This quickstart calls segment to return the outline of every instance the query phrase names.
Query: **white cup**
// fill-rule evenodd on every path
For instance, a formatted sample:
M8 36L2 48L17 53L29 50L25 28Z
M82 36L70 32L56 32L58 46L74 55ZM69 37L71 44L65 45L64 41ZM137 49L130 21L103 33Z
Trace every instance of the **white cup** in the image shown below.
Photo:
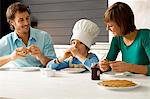
M42 70L41 68L42 75L46 76L47 77L55 77L55 74L56 70L52 70L51 68L43 68Z

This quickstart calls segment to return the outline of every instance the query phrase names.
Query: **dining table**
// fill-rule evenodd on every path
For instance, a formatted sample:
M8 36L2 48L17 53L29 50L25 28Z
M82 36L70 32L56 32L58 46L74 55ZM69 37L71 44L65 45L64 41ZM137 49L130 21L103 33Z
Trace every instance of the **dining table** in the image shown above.
M150 77L148 76L138 74L134 74L127 76L111 76L104 74L100 74L100 80L92 80L91 78L91 74L90 72L76 73L71 73L60 71L56 71L56 75L51 77L43 75L41 71L40 70L34 71L24 71L4 69L0 69L0 99L150 99ZM137 82L138 86L138 87L133 88L119 89L120 90L115 89L111 89L103 87L98 84L100 82L104 80L131 80L129 81Z

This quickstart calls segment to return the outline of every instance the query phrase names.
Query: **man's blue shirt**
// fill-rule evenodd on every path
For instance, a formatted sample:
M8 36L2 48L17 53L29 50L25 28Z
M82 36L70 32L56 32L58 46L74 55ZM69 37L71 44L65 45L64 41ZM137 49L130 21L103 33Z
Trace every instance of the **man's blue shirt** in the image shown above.
M56 55L54 49L52 40L50 36L47 32L32 28L31 26L30 28L30 35L29 40L27 46L23 43L22 39L19 38L15 32L12 32L5 36L0 39L0 57L2 56L9 55L17 48L21 47L25 47L26 48L33 44L40 48L41 51L43 55L48 57L52 59L56 58ZM26 55L28 56L17 59L13 61L12 61L15 65L21 67L19 66L24 66L26 67L31 66L38 67L42 66L42 65L39 60L37 60L34 56L30 55Z

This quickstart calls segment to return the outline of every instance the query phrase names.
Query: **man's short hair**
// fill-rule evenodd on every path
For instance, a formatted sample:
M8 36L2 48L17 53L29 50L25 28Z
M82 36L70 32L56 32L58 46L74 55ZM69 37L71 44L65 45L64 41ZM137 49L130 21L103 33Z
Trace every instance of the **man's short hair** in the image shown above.
M24 4L23 4L19 2L16 2L12 4L7 8L6 15L7 21L10 25L10 28L13 29L14 29L12 25L11 26L10 21L15 19L15 14L18 12L28 12L30 15L29 7Z

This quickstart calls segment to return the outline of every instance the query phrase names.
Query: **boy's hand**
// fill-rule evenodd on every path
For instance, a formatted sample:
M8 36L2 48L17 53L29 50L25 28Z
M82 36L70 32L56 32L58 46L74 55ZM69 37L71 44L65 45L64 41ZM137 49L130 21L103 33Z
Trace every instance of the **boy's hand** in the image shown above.
M70 51L73 57L74 55L74 57L77 56L79 54L78 49L74 47L72 47L71 46Z
M72 56L72 54L70 50L71 49L67 49L64 54L63 57L65 59L70 58L68 57Z

